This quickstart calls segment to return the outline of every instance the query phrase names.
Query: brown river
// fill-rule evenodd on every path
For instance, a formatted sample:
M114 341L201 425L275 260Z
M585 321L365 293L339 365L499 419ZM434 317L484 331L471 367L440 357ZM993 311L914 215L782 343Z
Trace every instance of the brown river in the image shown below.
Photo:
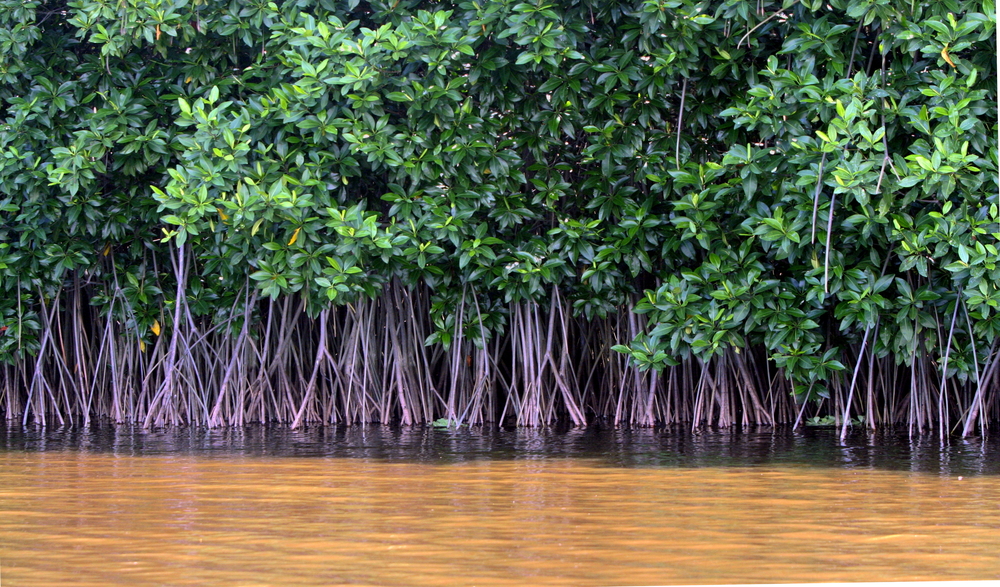
M941 446L929 440L860 437L839 445L833 433L704 434L660 432L600 433L392 431L296 432L261 430L243 433L101 431L94 433L7 431L0 441L0 585L627 585L1000 579L1000 478L996 447L979 441Z

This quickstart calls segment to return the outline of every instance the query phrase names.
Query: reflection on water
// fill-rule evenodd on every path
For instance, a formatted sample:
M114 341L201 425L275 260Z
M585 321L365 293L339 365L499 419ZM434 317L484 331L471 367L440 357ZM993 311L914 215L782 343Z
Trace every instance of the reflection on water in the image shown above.
M0 440L0 524L0 564L5 584L142 585L578 585L980 579L1000 579L1000 479L989 443L938 443L861 436L839 446L831 432L728 434L639 431L499 432L369 429L312 430L298 433L276 430L139 432L105 428L84 432L4 431Z
M497 430L370 427L312 428L292 432L286 428L253 427L215 430L193 428L145 431L140 428L97 426L87 429L40 429L4 428L0 420L0 450L32 451L71 450L127 456L150 456L154 455L315 457L365 459L391 462L450 463L486 460L521 460L561 458L587 458L613 467L699 467L781 465L885 469L947 475L1000 475L1000 439L952 439L942 445L937 438L880 432L874 435L858 432L840 443L839 432L831 427L805 429L796 433L786 429L756 431L712 430L693 433L682 428L664 430L644 429L629 430L571 429L560 431L532 429Z

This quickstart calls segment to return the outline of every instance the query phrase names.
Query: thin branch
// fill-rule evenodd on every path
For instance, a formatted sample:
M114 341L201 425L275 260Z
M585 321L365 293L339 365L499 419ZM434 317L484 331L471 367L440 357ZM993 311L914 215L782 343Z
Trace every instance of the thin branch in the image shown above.
M676 132L677 133L675 151L675 163L679 172L681 170L680 155L680 145L682 133L681 132L686 99L686 91L689 78L685 77L682 84L682 90L681 101L678 114L678 118Z
M747 37L759 28L774 18L778 16L788 17L780 10L779 10L767 18L756 25L745 34L739 41L736 48L739 49L743 41L747 39ZM798 0L796 0L782 11L791 7L798 3Z
M819 205L819 197L822 191L823 179L822 181L826 155L823 151L818 170L816 187L814 193L812 222L811 239L811 244L815 244L817 218Z

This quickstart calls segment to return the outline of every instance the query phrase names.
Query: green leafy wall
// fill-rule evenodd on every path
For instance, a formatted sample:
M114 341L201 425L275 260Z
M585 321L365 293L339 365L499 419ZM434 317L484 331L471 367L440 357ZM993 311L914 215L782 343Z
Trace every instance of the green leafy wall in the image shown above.
M119 401L131 406L114 417L156 423L159 401L186 406L187 415L162 421L232 421L249 403L232 400L231 415L211 420L209 408L236 383L195 381L199 370L221 371L277 355L303 373L284 394L290 406L261 408L262 419L329 419L339 408L313 410L315 380L337 381L322 322L379 303L371 328L385 328L401 294L424 296L411 316L427 357L428 404L413 421L463 412L443 391L481 353L498 379L496 403L472 408L487 422L526 411L531 391L521 351L569 333L532 368L541 393L561 397L529 423L609 417L619 391L586 391L587 372L609 373L615 360L654 400L675 372L693 393L722 393L725 372L762 397L768 389L873 418L878 408L863 403L864 383L886 421L973 423L997 412L998 220L995 8L991 0L914 0L376 1L0 0L0 354L7 413L106 414ZM234 348L189 365L188 379L173 374L198 345L217 338ZM720 420L721 403L700 412L647 413L638 421ZM364 411L345 420L394 420L405 410L396 398L376 417ZM276 333L283 324L307 341L296 356ZM122 391L90 405L115 380ZM107 367L114 352L130 367ZM746 396L733 413L752 411Z

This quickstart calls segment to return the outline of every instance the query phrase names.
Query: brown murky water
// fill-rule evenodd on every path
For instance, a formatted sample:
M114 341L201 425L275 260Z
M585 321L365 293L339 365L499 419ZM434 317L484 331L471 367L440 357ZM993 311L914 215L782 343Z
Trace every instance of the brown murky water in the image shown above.
M979 579L1000 579L1000 477L947 475L868 469L820 468L794 464L689 468L623 468L585 457L405 463L363 458L188 455L139 456L78 450L0 451L0 582L5 585L609 585Z

